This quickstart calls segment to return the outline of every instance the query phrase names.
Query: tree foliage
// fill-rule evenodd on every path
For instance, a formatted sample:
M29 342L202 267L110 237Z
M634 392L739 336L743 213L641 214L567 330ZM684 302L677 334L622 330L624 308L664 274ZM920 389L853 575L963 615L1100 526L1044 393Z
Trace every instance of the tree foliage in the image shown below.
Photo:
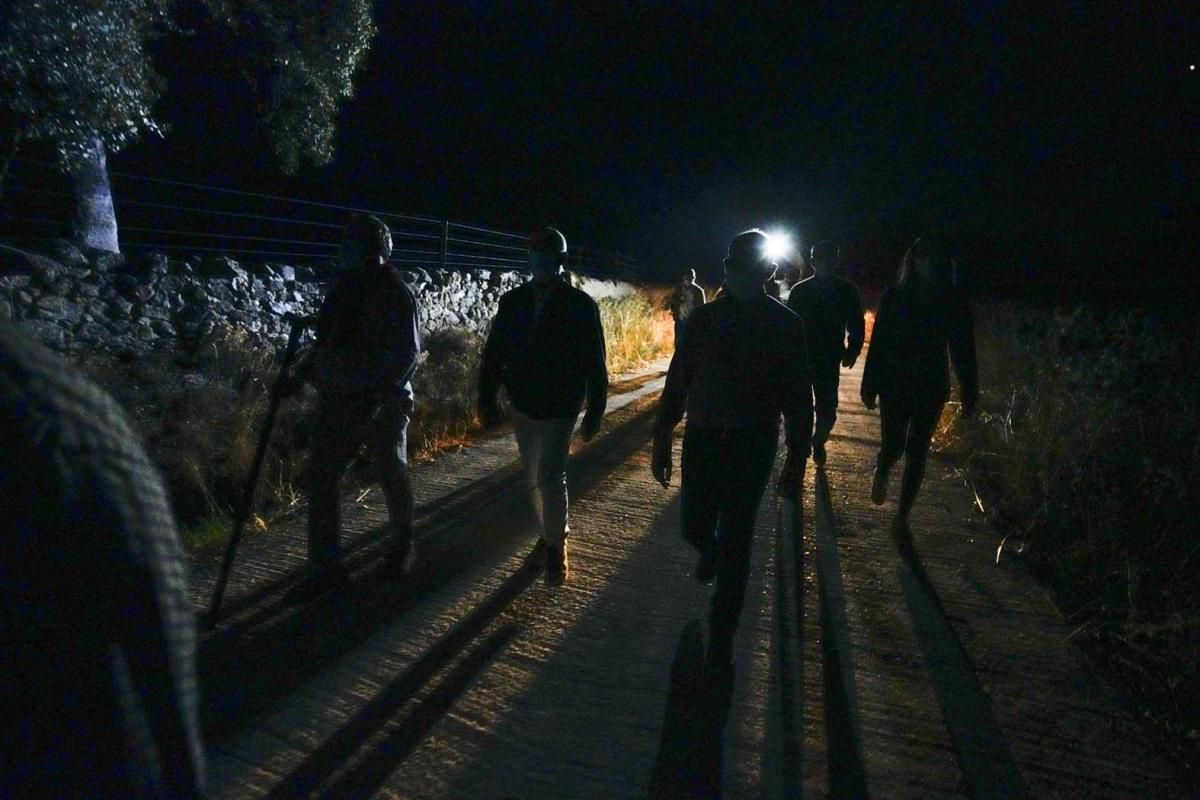
M210 13L238 38L239 51L245 54L243 70L259 91L266 129L282 169L293 174L305 158L316 164L326 164L332 159L340 101L353 96L353 76L369 49L376 32L371 16L372 0L206 0Z
M84 2L57 2L53 0L7 0L0 16L0 122L9 141L44 140L52 143L64 172L73 172L94 156L97 138L114 153L146 131L160 131L151 109L165 87L148 56L144 44L165 29L169 0L88 0Z
M145 132L161 132L152 112L155 103L167 88L146 48L153 38L173 32L185 34L173 19L186 0L4 0L0 12L0 123L10 141L45 140L53 143L64 171L73 172L87 162L98 138L109 152L116 152ZM377 32L371 18L372 0L200 0L204 9L236 42L236 48L264 109L263 121L282 169L294 173L304 159L323 165L332 158L340 102L353 94L353 76Z

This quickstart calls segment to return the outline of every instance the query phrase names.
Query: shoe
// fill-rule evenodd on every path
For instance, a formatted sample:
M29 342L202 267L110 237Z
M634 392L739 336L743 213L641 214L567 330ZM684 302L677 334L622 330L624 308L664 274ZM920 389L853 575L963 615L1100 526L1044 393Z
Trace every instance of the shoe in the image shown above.
M717 568L717 550L715 546L711 545L701 550L695 569L695 577L698 582L706 585L712 582L716 576Z
M386 568L398 577L408 577L413 571L417 562L417 550L414 542L410 539L406 546L396 546L391 549L386 558Z
M816 466L824 466L827 458L827 454L824 441L813 440L812 445L812 457L813 461Z
M564 540L560 545L548 545L546 549L547 557L545 579L547 585L555 587L563 585L569 577L569 562L567 550L567 544Z
M295 603L307 602L327 593L344 591L349 586L349 574L344 566L339 562L332 565L310 570L302 580L288 591L285 596L286 602Z
M873 481L871 491L871 500L874 505L878 506L883 504L886 500L887 482L888 477L887 472L877 465L874 470Z

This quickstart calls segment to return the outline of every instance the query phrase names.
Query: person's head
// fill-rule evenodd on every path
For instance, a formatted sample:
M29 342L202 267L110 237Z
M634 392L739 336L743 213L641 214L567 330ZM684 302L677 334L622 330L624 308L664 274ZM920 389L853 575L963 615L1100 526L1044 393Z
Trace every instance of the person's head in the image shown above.
M392 252L392 241L390 232L386 224L376 216L368 214L353 214L344 228L339 257L343 265L348 268L356 268L364 266L378 266L386 263Z
M534 281L544 283L557 279L566 263L567 251L567 243L564 235L557 228L545 227L534 232L529 239L529 262Z
M687 284L694 284L696 280L697 275L694 269L688 269L683 273L682 278L682 283Z
M744 299L763 292L763 284L774 274L776 265L766 254L768 236L760 229L751 229L735 236L730 243L727 255L724 260L725 284L732 296Z
M820 241L811 247L809 257L809 262L816 276L822 278L832 275L837 267L839 258L839 248L831 241Z
M930 288L943 289L953 287L956 281L954 263L948 243L942 237L935 235L919 237L908 250L901 263L899 284L915 284Z

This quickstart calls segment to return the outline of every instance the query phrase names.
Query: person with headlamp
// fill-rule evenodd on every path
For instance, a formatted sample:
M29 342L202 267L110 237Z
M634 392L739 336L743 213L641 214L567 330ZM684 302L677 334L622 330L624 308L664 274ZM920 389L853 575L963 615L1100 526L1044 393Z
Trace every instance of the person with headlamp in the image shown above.
M693 312L677 344L657 414L651 467L654 479L668 487L672 471L672 431L687 411L682 458L682 536L699 552L695 576L704 584L717 579L709 616L710 636L706 667L721 675L731 668L733 638L743 605L757 511L777 454L780 414L785 420L787 455L777 490L782 495L798 498L811 441L812 407L803 321L764 291L764 285L777 268L767 252L768 236L756 228L732 238L725 261L725 293Z

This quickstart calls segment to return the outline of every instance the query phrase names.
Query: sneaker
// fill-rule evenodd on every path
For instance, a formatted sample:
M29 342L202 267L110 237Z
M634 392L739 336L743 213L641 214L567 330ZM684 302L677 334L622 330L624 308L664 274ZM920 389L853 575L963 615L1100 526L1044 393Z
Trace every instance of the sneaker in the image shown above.
M310 569L301 582L293 586L285 595L286 601L290 603L299 603L309 601L330 592L339 592L345 590L349 584L349 574L345 567L339 562L316 569Z
M816 466L824 466L827 458L827 454L824 441L819 441L814 439L812 443L812 457L813 461Z
M887 472L879 466L876 466L873 477L873 481L871 491L871 500L874 505L878 506L883 504L886 500L887 482L888 477Z
M565 541L559 545L548 545L546 549L547 555L545 581L548 586L561 586L566 582L569 576L569 562L567 550L567 544Z
M717 550L715 546L710 546L702 549L698 558L697 564L695 568L695 576L697 581L702 584L708 584L712 582L716 576L717 568Z
M406 546L396 546L391 549L386 558L386 568L399 577L406 577L411 574L417 562L417 553L415 542L410 539Z

